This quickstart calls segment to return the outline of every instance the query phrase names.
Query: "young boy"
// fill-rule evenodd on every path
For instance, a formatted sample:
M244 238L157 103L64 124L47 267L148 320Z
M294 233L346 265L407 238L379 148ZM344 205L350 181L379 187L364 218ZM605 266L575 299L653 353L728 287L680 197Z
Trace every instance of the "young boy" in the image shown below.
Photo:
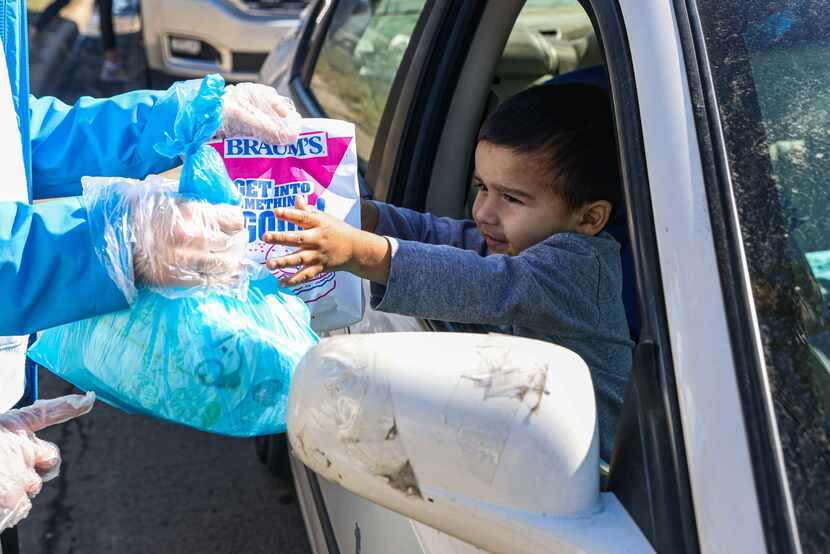
M424 214L378 202L362 202L363 230L357 230L330 216L308 208L299 199L296 209L276 209L276 216L303 227L304 231L265 234L265 242L300 247L296 252L267 262L270 269L303 266L285 285L297 285L324 271L349 271L372 282L371 306L377 310L430 319L490 326L493 331L550 341L576 351L590 367L597 393L601 456L609 461L615 428L631 366L631 342L621 295L622 283L619 244L603 230L621 196L610 105L605 93L590 85L564 84L533 87L506 100L486 119L479 134L475 157L475 181L479 190L473 206L473 221L461 221Z

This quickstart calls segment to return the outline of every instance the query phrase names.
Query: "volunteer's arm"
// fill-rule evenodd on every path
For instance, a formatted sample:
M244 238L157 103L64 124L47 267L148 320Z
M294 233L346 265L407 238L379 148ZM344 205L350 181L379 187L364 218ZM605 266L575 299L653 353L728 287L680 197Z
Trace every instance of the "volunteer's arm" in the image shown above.
M32 188L34 198L50 198L80 195L82 176L115 176L142 179L152 173L160 173L177 165L181 160L160 155L153 147L173 134L173 127L180 107L190 100L200 80L178 82L165 91L135 91L103 99L82 97L72 107L54 98L29 98L32 159ZM223 98L221 135L242 134L281 144L296 141L296 122L299 116L288 99L278 94L272 87L251 83L227 86Z
M151 173L160 173L176 165L180 161L159 155L153 146L165 138L165 133L171 132L181 101L176 89L187 84L178 82L166 91L135 91L103 99L84 97L71 106L53 98L30 98L32 163L32 188L34 198L49 198L80 195L82 176L114 176L142 178Z
M362 229L366 231L385 236L431 244L443 244L474 251L482 255L486 254L486 243L472 220L457 220L397 207L382 202L361 200Z
M96 255L90 235L87 212L79 198L69 198L36 205L9 202L0 203L0 289L3 293L0 297L0 335L21 335L63 323L117 310L127 307L127 301Z
M0 320L0 335L19 335L127 307L137 293L136 283L159 288L180 287L235 287L240 275L240 253L233 246L243 229L243 217L239 207L188 201L150 183L90 187L83 198L73 197L40 204L0 202Z

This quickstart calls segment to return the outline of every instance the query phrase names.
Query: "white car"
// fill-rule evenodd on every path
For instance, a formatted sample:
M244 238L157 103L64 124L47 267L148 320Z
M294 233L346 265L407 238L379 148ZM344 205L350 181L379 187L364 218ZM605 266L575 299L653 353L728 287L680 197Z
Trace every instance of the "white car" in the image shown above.
M320 0L299 40L297 56L282 85L305 115L339 117L356 122L365 195L413 209L458 217L469 215L472 157L478 128L485 114L506 95L552 78L573 79L608 87L613 101L626 208L615 230L623 255L624 297L637 348L610 463L598 459L594 399L589 372L578 356L556 345L513 337L463 333L453 324L393 317L369 311L364 321L322 341L299 365L291 391L288 428L293 476L314 552L372 554L547 553L830 553L830 160L830 2L823 0L471 0L460 2L404 0ZM280 439L270 440L265 456L276 470Z
M148 67L151 72L178 77L199 77L212 72L220 73L228 81L255 81L268 54L282 41L295 33L308 2L307 0L141 0L142 27Z

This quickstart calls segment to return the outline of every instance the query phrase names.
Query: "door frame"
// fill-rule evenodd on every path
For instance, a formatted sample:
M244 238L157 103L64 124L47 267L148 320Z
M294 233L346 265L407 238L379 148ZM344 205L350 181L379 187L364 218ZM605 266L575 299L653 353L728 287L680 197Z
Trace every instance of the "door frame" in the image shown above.
M643 352L638 356L640 383L628 397L636 401L629 447L612 461L609 484L658 550L695 553L699 547L678 394L665 300L651 193L639 104L626 99L638 98L628 38L620 4L613 0L581 0L598 30L609 73L621 152L621 165L640 302ZM464 43L472 40L476 16L482 15L487 0L466 3L428 2L396 76L365 175L377 198L416 209L422 208L428 194L424 185L430 178L440 133L465 59ZM310 58L295 66L301 69L291 77L292 96L311 115L323 115L307 86L316 60ZM317 37L317 43L299 46L318 55L335 0L321 1L319 29L307 29L308 37ZM622 484L641 483L639 490Z

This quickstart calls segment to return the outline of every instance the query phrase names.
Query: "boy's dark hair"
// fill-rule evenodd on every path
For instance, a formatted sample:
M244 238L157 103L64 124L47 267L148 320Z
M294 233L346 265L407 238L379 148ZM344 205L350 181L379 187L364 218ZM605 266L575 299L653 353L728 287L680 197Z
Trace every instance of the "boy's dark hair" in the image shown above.
M607 94L596 86L567 83L535 86L514 95L498 106L486 119L479 132L478 139L537 159L550 179L551 185L573 210L595 200L607 200L615 207L619 206L621 198L620 181L611 107Z

